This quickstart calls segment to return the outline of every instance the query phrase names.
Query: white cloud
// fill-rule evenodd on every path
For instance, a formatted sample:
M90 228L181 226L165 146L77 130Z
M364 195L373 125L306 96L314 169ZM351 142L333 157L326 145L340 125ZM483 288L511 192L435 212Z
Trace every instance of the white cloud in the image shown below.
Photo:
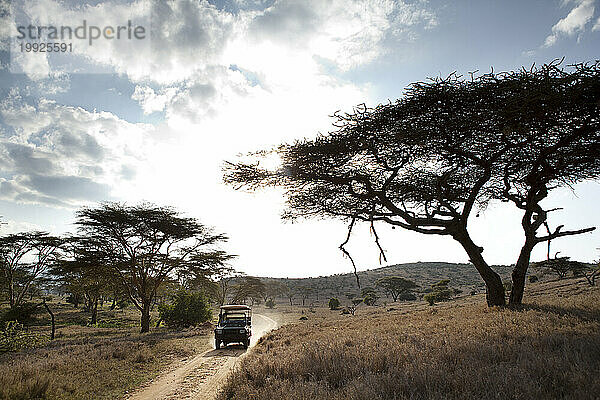
M81 41L74 41L75 53L83 55L97 65L99 69L108 68L127 75L134 82L150 81L164 85L181 83L208 67L217 65L228 66L223 57L225 53L232 55L231 43L259 49L271 42L324 59L344 71L374 60L386 52L385 40L389 38L396 40L414 40L419 29L428 29L438 24L435 15L427 9L426 2L409 3L390 0L334 0L330 1L312 0L291 0L277 1L264 10L242 10L235 14L218 9L205 0L195 1L138 0L128 4L109 2L69 9L57 0L24 0L22 6L29 18L39 24L77 26L85 19L88 23L101 26L121 24L126 20L141 21L141 25L151 25L151 41L119 40L97 40L92 47ZM26 73L37 79L47 75L47 55L38 53L25 58L22 63Z
M565 36L570 37L577 33L583 32L587 24L592 18L594 14L594 0L580 0L576 2L576 6L572 9L566 17L558 21L552 28L552 34L546 37L543 47L550 47L554 45L561 36Z
M173 97L177 92L177 87L172 87L160 90L157 94L154 89L148 86L144 86L136 85L134 92L130 98L139 102L145 114L150 114L157 111L163 111L166 105Z
M129 123L108 112L91 112L78 107L65 106L43 98L32 105L22 98L18 90L13 89L0 104L0 115L10 130L0 131L0 154L5 175L0 185L0 197L20 202L49 204L63 206L79 204L83 201L107 199L120 191L125 182L145 160L145 150L153 144L152 135L154 128L150 125Z
M408 4L402 1L382 0L372 0L346 1L342 0L324 1L289 0L275 2L271 7L260 13L254 13L248 24L248 31L253 39L276 42L299 51L305 51L328 60L344 71L374 60L386 51L383 42L386 37L393 36L404 39L413 39L415 35L414 28L418 26L428 28L438 24L435 15L423 7L424 3Z
M600 16L595 23L592 29L592 31L599 31L600 29Z

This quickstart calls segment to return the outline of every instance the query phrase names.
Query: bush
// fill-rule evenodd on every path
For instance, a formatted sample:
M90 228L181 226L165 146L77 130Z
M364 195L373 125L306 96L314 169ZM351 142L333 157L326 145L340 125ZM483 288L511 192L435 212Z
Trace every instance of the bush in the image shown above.
M410 292L404 292L398 295L398 300L403 301L412 301L417 300L417 298L415 294Z
M540 279L535 275L530 275L529 277L529 281L530 283L534 283L538 281Z
M38 347L46 343L47 339L32 333L27 332L24 328L22 324L16 321L7 321L0 333L0 352L16 351L31 348Z
M207 299L202 293L185 291L184 290L176 293L173 297L173 303L159 306L159 316L164 321L167 326L179 328L193 326L207 321L212 318L212 313Z
M269 298L265 303L266 307L270 309L273 309L275 306L275 301L271 298Z
M336 298L334 297L329 299L329 303L328 303L330 310L338 310L340 307L340 301Z
M431 286L431 292L427 293L423 298L424 300L428 302L430 306L434 305L436 301L437 302L450 300L454 291L454 290L448 287L449 280L443 280Z
M3 326L7 321L16 321L21 324L28 324L34 320L34 315L38 309L38 304L32 303L23 303L23 304L16 306L9 309L0 317L0 322Z
M129 304L129 301L124 299L121 299L117 301L116 307L121 310L125 309Z

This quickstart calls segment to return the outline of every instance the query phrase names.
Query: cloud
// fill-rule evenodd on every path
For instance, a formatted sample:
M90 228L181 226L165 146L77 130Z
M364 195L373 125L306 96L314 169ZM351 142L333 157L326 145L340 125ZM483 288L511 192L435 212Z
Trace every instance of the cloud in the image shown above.
M594 0L581 0L576 1L576 5L565 18L560 19L552 28L552 34L546 37L543 47L550 47L557 43L559 38L564 36L569 37L584 31L585 27L592 18L594 14Z
M59 199L88 200L98 201L110 199L110 187L105 184L100 184L95 182L88 178L77 176L71 176L59 175L53 176L33 174L23 178L21 184L34 192L50 197Z
M595 23L592 29L592 31L600 31L600 16Z
M173 97L177 93L177 88L173 87L160 90L157 94L154 89L148 86L144 86L136 85L134 92L131 97L134 100L138 101L144 112L144 114L150 114L159 111L163 111L166 105Z
M25 0L18 3L20 12L15 12L16 17L43 26L69 26L74 28L82 25L85 19L88 26L92 25L102 28L108 26L115 27L127 25L128 20L135 26L141 26L147 31L143 40L128 39L116 40L98 39L90 46L87 40L72 40L73 54L69 58L70 64L60 64L73 70L83 67L89 72L112 71L125 74L134 82L149 80L162 84L170 84L183 81L200 66L219 63L219 58L233 30L234 15L220 10L205 0L195 1L139 0L128 2L117 2L109 1L96 4L71 7L57 0ZM47 61L60 62L54 55L29 53L20 60L15 60L32 79L40 79L48 74ZM15 25L12 34L17 35Z
M114 197L113 192L135 176L137 168L145 162L145 150L154 143L152 136L154 128L150 125L129 123L108 112L91 112L79 107L65 106L43 98L33 103L24 99L19 90L13 89L0 104L0 116L6 128L0 131L0 157L3 174L0 190L0 198L19 202L47 204L64 207L75 207L86 201L106 200Z
M305 51L328 60L344 71L372 61L386 52L383 42L388 37L404 40L413 40L417 35L417 28L430 28L438 24L434 14L425 8L425 3L410 4L403 1L381 0L365 0L355 1L335 0L326 2L317 0L291 0L276 2L262 13L255 13L248 24L248 32L253 39L283 43L298 50Z
M181 83L210 66L240 64L234 60L226 60L225 54L233 54L229 46L242 44L250 48L260 48L266 42L274 42L329 60L342 70L348 70L376 59L387 51L384 43L387 39L402 40L415 40L420 29L428 29L437 25L437 18L424 1L412 2L385 0L291 0L275 1L265 9L265 2L239 3L240 9L234 13L217 7L204 0L194 1L138 0L124 4L112 2L69 8L57 0L24 0L21 4L27 18L39 24L77 26L84 20L98 26L117 25L129 19L143 26L151 27L151 40L138 41L126 40L97 40L92 47L84 41L75 41L75 53L83 55L79 62L90 61L101 70L103 66L127 75L134 82L150 81L163 85ZM53 71L46 54L26 55L16 62L33 79L41 79ZM146 110L153 110L159 105L155 104ZM74 57L72 68L78 65Z

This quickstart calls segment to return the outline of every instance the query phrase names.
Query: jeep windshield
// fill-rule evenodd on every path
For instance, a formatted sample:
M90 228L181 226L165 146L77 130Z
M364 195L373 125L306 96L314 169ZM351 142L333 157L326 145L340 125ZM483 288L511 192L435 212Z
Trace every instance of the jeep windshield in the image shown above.
M246 325L246 315L244 314L226 314L223 318L221 322L222 326L238 327L242 327Z

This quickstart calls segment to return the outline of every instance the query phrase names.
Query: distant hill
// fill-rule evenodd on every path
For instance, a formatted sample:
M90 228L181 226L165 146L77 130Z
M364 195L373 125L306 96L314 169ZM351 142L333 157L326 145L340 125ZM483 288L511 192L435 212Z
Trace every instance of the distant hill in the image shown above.
M479 293L484 292L485 288L484 282L472 264L439 262L419 262L393 265L359 272L361 287L375 287L376 280L388 276L398 276L415 281L420 287L420 291L428 288L433 284L443 279L450 279L450 286L462 290L466 295L474 290ZM350 271L349 273L309 278L260 278L266 282L273 281L282 283L293 290L297 290L302 287L309 287L315 289L315 294L308 299L313 302L317 301L320 303L331 297L336 297L345 299L348 294L358 295L359 291L354 274ZM503 281L508 281L512 270L512 266L499 266L491 266L502 277Z

